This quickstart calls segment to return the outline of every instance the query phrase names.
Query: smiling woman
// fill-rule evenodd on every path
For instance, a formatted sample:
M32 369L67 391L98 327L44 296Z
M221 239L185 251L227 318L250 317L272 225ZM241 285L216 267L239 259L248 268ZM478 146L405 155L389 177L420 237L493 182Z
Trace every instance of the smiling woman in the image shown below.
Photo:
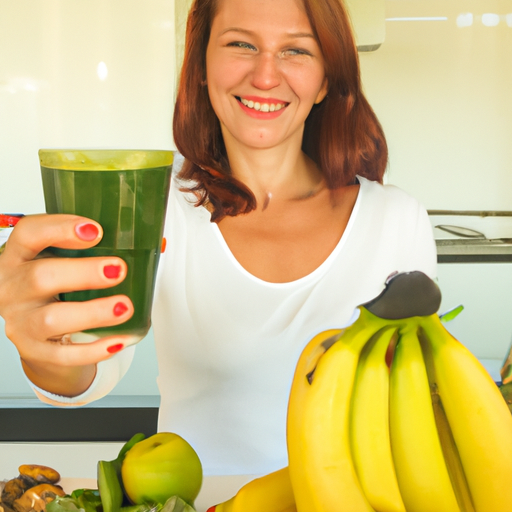
M350 323L355 307L378 296L391 273L419 270L434 278L437 264L429 217L417 201L395 187L380 184L387 163L387 146L381 127L361 90L357 51L344 5L338 0L194 0L189 16L183 69L180 78L173 124L176 144L184 158L172 181L164 235L169 244L160 260L152 318L159 369L158 385L161 395L158 429L183 436L200 456L206 474L261 474L287 465L286 414L292 376L303 347L317 333ZM56 406L88 403L108 394L131 362L134 349L111 354L107 348L124 342L123 337L101 339L87 345L58 345L52 337L116 321L115 315L94 300L74 304L72 317L54 295L83 286L105 287L104 280L98 283L106 259L34 258L45 246L89 247L95 242L77 238L77 228L85 219L51 215L26 217L15 227L0 261L0 314L41 399Z

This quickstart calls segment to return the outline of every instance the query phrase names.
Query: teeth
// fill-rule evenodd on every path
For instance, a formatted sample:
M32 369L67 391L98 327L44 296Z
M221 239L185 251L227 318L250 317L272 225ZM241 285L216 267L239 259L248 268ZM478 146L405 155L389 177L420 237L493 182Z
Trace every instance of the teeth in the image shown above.
M285 104L279 103L275 104L263 103L255 102L251 100L247 100L243 98L240 98L241 103L249 108L259 111L264 112L271 112L278 111L285 107Z

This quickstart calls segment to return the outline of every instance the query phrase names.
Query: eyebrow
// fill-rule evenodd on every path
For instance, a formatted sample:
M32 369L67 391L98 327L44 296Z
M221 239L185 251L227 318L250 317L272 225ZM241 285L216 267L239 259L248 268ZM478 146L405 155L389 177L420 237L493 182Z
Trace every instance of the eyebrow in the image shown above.
M247 35L255 35L252 31L245 29L237 27L228 27L220 33L221 36L229 32L234 32L241 33ZM302 32L298 32L296 33L286 33L286 36L291 39L298 38L309 38L316 39L312 33Z

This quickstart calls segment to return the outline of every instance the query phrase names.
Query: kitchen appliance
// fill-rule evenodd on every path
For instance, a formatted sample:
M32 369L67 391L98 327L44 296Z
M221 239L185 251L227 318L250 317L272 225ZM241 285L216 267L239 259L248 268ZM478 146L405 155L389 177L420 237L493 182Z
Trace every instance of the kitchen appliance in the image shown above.
M443 296L440 313L452 309L460 304L464 306L462 313L446 325L447 329L476 355L498 383L501 379L500 371L511 349L512 337L512 211L471 211L429 210L429 215L435 236L438 256L438 280Z

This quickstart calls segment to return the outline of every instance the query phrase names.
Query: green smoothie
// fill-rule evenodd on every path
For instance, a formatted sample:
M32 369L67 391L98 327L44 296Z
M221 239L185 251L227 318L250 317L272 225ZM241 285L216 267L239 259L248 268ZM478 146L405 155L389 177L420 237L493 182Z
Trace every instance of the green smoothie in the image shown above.
M117 333L132 334L140 339L146 334L150 326L150 318L155 281L161 246L173 156L171 151L91 150L40 150L40 157L43 186L47 213L58 213L75 214L90 218L100 223L104 231L104 235L98 246L85 250L50 249L60 257L120 256L128 265L128 273L124 281L115 287L101 290L81 290L61 294L60 299L66 301L83 301L116 294L126 294L133 302L135 311L133 317L122 325L91 330L86 332L100 336Z

